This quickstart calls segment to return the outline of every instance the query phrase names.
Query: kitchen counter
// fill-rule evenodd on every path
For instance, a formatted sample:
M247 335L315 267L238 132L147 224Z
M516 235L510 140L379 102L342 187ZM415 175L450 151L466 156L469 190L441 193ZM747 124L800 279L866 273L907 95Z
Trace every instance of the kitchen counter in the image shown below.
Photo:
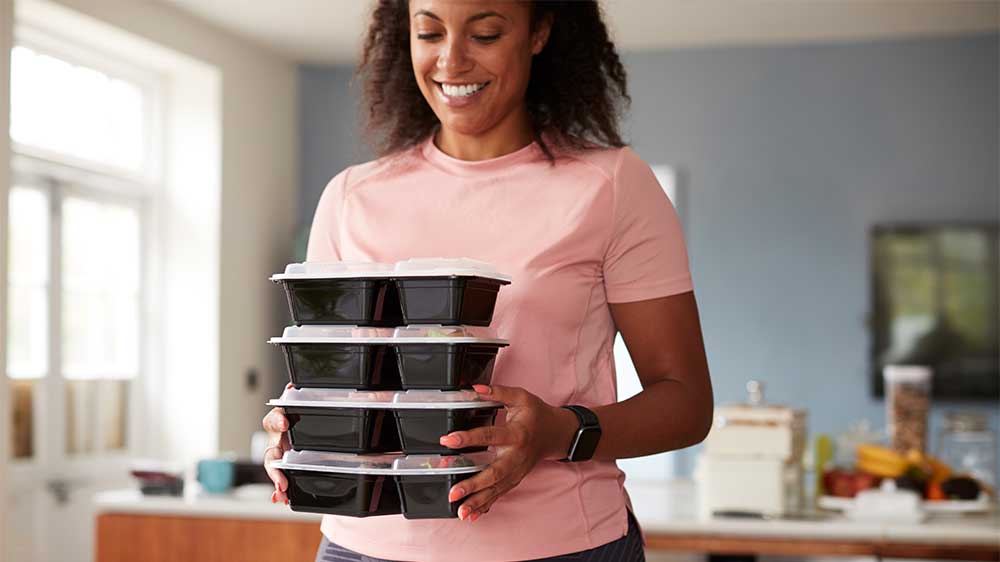
M922 523L914 524L855 522L835 512L822 512L802 518L767 520L727 518L700 518L697 513L697 487L690 481L679 480L667 482L630 482L626 484L638 520L647 534L677 533L701 533L719 535L739 535L788 538L793 537L825 539L867 539L882 540L891 539L936 543L943 542L1000 545L1000 515L995 511L989 515L937 516Z
M920 524L855 522L836 512L811 513L799 518L763 520L759 519L705 518L698 515L697 488L694 482L679 480L666 482L630 482L626 484L637 518L646 536L648 549L702 552L724 554L744 554L802 556L868 555L884 557L969 560L1000 560L1000 517L999 513L958 516L936 516Z
M627 486L637 518L645 534L648 550L670 550L726 554L817 555L871 555L889 557L977 560L1000 560L1000 516L995 512L989 515L937 517L919 524L853 522L836 513L813 514L806 518L769 520L702 518L697 513L697 489L693 482L680 480L664 482L629 482ZM189 497L185 498L145 497L133 490L108 492L96 496L99 562L127 561L134 551L119 544L111 554L111 541L129 540L142 525L144 540L134 552L144 552L144 562L156 562L149 558L150 537L157 537L168 548L177 548L177 541L193 541L185 536L192 533L208 534L210 543L224 544L227 536L240 537L241 548L229 545L218 551L199 542L188 546L187 560L264 560L284 536L286 550L291 544L304 555L314 551L319 539L319 515L291 511L287 506L270 504L268 489L252 494ZM150 532L147 526L167 525L174 533ZM196 548L205 558L192 557L190 548ZM247 540L247 536L261 539L259 544Z
M144 496L137 490L117 490L97 494L94 499L98 514L103 513L125 513L149 515L166 515L198 517L302 521L319 523L321 518L319 514L295 512L282 504L271 504L270 499L271 487L264 485L264 492L255 492L242 494L202 495L183 497L157 496Z

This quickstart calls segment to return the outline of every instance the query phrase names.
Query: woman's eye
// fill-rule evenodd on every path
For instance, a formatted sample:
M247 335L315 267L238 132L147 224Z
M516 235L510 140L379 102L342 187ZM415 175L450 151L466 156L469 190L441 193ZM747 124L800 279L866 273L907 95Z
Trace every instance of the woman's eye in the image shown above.
M500 34L495 34L493 35L482 35L474 36L475 40L485 43L490 43L495 41L500 38Z
M417 36L418 40L433 40L438 38L442 35L439 33L418 33Z

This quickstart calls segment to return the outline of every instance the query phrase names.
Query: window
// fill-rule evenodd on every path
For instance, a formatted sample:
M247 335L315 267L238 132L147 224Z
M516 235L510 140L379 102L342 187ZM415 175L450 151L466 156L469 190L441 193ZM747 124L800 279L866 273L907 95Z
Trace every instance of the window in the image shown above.
M12 399L12 458L31 461L42 455L50 461L130 450L131 402L142 377L144 251L147 211L155 183L153 148L158 145L151 119L157 96L153 82L132 77L141 73L105 71L118 65L100 65L98 56L67 56L68 50L49 41L20 43L12 50L12 98L10 135L15 146L14 183L9 196L8 357L6 372Z
M55 155L61 159L94 163L138 173L149 165L150 134L149 102L139 85L19 44L11 53L12 76L11 93L11 139L24 148Z

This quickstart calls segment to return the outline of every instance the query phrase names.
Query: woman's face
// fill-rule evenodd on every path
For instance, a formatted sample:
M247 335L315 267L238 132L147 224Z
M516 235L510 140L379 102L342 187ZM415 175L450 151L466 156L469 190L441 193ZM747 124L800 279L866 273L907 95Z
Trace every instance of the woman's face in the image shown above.
M541 26L533 35L530 29L531 8L528 2L512 0L409 0L411 57L416 79L421 91L444 128L466 135L477 135L487 132L524 105L524 96L529 81L532 56L542 50L548 35L548 26Z

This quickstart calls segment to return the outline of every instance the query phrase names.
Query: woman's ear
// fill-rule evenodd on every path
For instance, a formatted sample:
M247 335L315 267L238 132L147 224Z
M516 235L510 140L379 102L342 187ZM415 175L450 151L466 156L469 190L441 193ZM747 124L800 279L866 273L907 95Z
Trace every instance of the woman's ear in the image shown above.
M544 48L548 40L553 22L553 14L549 13L540 21L537 27L532 33L532 54L535 55L539 54Z

